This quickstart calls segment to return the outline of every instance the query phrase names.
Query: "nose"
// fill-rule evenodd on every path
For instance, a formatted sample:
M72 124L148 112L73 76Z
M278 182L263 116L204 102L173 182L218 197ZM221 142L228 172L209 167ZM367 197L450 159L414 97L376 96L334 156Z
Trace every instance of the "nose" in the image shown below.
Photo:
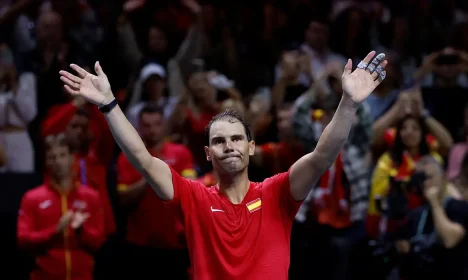
M225 142L224 149L224 153L229 153L233 151L232 144L233 143L229 140Z

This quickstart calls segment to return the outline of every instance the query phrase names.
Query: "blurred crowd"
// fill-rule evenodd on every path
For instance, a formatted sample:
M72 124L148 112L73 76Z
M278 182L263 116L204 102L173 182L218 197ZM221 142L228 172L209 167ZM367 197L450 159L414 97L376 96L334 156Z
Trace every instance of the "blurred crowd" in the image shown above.
M259 1L150 0L1 0L0 5L0 173L34 173L43 175L44 184L24 194L19 212L17 229L18 249L34 257L32 279L92 279L105 278L110 269L129 279L184 279L190 272L181 213L170 204L161 201L117 147L103 116L95 106L65 93L57 72L74 63L92 72L96 61L100 62L109 79L119 103L152 155L161 158L183 176L210 185L216 184L216 177L203 149L206 144L205 127L213 116L226 109L236 109L244 115L251 125L256 148L249 170L251 180L258 181L288 169L299 157L313 151L324 128L330 121L341 99L341 73L348 57L356 65L371 50L386 53L388 62L386 79L359 108L352 131L337 160L319 181L297 214L292 234L290 279L468 279L468 245L464 237L468 222L468 169L468 2L461 0L268 0ZM432 202L440 199L445 219L441 222ZM68 182L75 187L64 192L56 182ZM452 227L452 240L442 231Z

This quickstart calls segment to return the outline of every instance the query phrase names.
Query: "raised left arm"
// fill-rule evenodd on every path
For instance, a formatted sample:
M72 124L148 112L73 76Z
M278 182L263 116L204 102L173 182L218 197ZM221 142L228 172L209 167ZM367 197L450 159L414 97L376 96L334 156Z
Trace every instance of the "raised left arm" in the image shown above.
M312 188L324 172L333 164L342 148L348 136L354 121L356 112L359 104L366 99L381 82L385 77L385 73L384 69L387 63L384 53L375 56L376 52L372 51L366 57L358 66L356 70L352 72L352 63L349 59L342 76L343 96L332 120L324 130L314 151L304 156L300 159L291 167L290 174L290 185L292 197L297 200L304 200L307 196Z

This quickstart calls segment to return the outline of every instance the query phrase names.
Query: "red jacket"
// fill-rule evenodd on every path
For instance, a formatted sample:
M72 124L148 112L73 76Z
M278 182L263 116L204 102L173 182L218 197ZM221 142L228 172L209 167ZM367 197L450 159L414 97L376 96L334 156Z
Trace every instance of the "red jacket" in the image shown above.
M99 192L102 207L103 207L105 219L105 229L106 235L112 234L116 229L115 221L107 187L107 169L112 159L114 148L114 140L107 123L103 115L95 105L87 104L85 108L87 108L90 117L89 128L92 138L87 154L83 155L76 155L76 163L74 166L76 179L83 184L90 186ZM64 132L68 124L76 113L78 109L71 101L70 103L56 105L51 108L42 124L42 136L44 137ZM84 165L79 161L84 159Z
M79 185L67 193L62 193L48 185L42 185L29 191L23 196L18 218L17 231L18 244L20 248L33 254L36 258L35 267L31 273L31 279L64 280L83 280L92 279L94 261L92 253L98 250L105 238L103 222L104 218L102 210L99 204L99 194L94 190L88 187ZM75 211L79 209L91 216L83 224L80 232L76 232L69 227L62 233L56 233L56 227L61 216L68 211Z

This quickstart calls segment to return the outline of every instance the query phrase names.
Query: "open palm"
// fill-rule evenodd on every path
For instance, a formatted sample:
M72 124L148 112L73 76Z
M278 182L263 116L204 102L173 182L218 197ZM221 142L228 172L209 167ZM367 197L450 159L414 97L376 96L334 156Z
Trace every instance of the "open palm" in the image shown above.
M382 76L385 77L385 73L384 69L388 62L385 60L385 54L380 54L375 57L375 51L371 51L364 59L363 62L371 66L366 69L357 68L356 70L352 71L352 63L349 59L346 65L342 77L342 85L344 93L348 95L354 103L361 103L366 99L383 80ZM381 76L377 71L373 71L379 67L379 71L384 75Z
M75 70L78 76L76 76L66 71L60 71L61 79L67 92L75 96L80 96L92 103L101 106L110 103L114 98L112 94L110 84L107 77L100 66L99 62L96 62L95 67L96 75L91 74L79 66L71 63L70 67Z

